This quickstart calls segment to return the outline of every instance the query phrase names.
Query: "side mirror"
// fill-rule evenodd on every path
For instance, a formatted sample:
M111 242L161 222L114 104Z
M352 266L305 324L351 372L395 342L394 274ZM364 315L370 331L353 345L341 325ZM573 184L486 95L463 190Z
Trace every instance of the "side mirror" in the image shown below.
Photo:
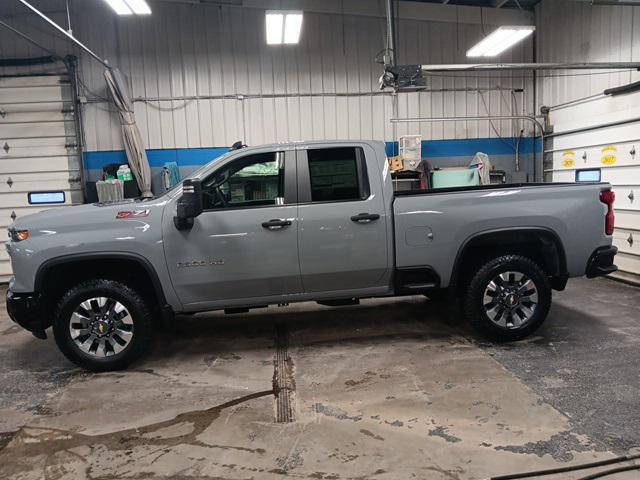
M174 218L174 223L177 229L182 230L193 228L193 219L201 214L203 210L202 199L202 192L200 180L186 179L183 183L183 193L177 203L177 214Z

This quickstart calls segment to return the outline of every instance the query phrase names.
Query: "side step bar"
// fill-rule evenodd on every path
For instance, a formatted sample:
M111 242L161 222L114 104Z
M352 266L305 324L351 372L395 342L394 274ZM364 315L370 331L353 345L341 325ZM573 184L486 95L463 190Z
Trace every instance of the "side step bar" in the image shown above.
M341 306L358 305L361 301L357 298L350 298L346 299L324 300L315 302L320 305L335 307Z

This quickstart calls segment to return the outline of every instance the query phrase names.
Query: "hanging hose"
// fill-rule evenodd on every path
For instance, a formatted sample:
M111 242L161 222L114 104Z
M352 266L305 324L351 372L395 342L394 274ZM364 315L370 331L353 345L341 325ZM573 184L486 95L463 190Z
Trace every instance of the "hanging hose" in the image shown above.
M487 480L513 480L532 477L551 475L567 472L605 466L617 463L640 459L640 454L616 457L609 459L588 463L570 466L534 471L503 475L491 477ZM620 467L627 469L622 471L637 469L640 469L640 465L630 465L632 466ZM599 477L587 476L579 480L588 480ZM617 473L610 470L612 474ZM601 474L606 472L597 472Z

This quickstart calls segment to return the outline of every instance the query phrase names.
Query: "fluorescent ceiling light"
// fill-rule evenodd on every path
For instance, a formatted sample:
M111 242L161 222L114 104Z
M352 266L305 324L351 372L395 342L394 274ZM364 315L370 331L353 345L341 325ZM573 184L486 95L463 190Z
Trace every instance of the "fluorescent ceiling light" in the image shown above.
M287 14L285 19L284 38L284 44L297 44L299 41L303 17L302 12L298 13L291 13Z
M145 0L105 0L118 15L129 15L133 14L142 15L146 15L151 14L151 10L149 6Z
M266 36L267 44L282 44L282 39L284 18L284 14L279 14L267 12L266 17Z
M467 52L467 57L493 57L498 55L530 35L535 31L535 26L501 26L496 30L482 40Z
M105 0L118 15L128 15L133 14L131 10L125 2L124 0Z
M146 15L151 14L151 10L149 6L145 0L125 0L129 7L130 7L134 14L142 15Z
M303 18L303 13L300 11L266 11L266 36L267 44L273 45L280 44L297 44L299 40Z

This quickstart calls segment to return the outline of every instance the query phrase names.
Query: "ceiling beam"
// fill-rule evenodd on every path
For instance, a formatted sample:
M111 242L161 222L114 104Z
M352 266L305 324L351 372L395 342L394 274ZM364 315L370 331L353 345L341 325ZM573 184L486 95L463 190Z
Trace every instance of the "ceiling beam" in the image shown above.
M492 6L495 8L500 8L506 4L510 0L492 0Z

